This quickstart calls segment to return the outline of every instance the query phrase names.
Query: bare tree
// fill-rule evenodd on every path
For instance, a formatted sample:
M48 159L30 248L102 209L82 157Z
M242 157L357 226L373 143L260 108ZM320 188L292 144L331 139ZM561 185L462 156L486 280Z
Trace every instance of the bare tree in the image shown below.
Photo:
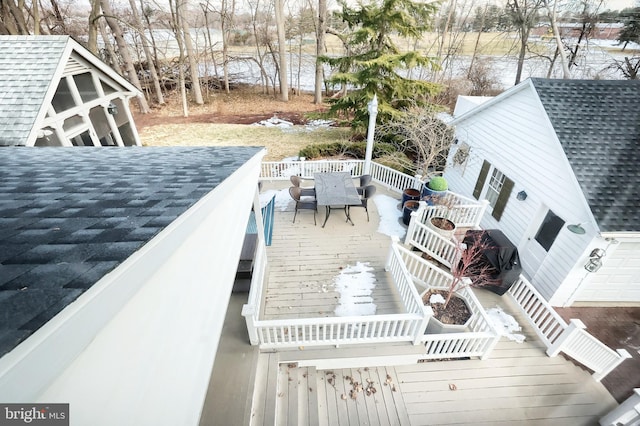
M141 85L126 43L124 39L123 33L117 19L113 13L108 0L100 0L103 13L107 23L117 44L119 53L123 60L129 81L139 89L141 89ZM136 98L140 112L144 114L149 113L149 107L146 99L142 96L137 96Z
M558 56L560 58L563 74L563 79L571 79L571 74L567 63L567 59L564 53L564 47L561 38L557 23L557 17L556 12L558 0L553 0L553 8L551 8L548 1L545 2L545 6L549 17L556 44L556 53L552 61L549 70L550 74L555 60Z
M609 66L609 68L618 70L623 74L626 79L632 80L636 80L640 79L640 55L635 57L626 57L621 61L615 60L613 64Z
M30 34L23 10L12 0L2 0L0 3L0 32L5 34L16 35L26 35Z
M179 51L178 73L179 79L179 84L184 117L188 117L189 113L186 91L186 84L184 70L185 61L184 46L182 35L182 25L180 22L181 16L179 12L180 7L173 0L169 0L169 2L171 13L171 25L175 35Z
M545 0L507 0L507 8L518 33L519 41L519 50L515 83L518 84L521 80L525 57L528 49L528 43L530 32L537 21L539 12L544 5Z
M160 84L159 79L154 62L154 58L151 51L145 32L144 27L136 6L135 0L129 0L132 12L133 24L141 38L141 43L144 52L148 70L155 93L158 104L164 104L164 98ZM152 31L151 27L149 30Z
M438 118L434 112L419 108L413 108L395 120L389 120L380 125L376 133L377 138L395 144L400 152L405 152L412 160L412 164L404 164L405 168L416 174L428 176L440 173L444 170L449 150L454 139L454 129Z
M278 41L278 55L280 88L281 100L284 101L288 101L288 94L289 90L287 76L287 62L285 45L286 46L285 28L284 9L283 0L275 0L275 16Z
M325 45L325 34L327 30L327 25L326 21L327 17L327 0L318 0L318 18L316 26L316 60L315 71L314 94L314 103L319 104L323 103L322 90L324 75L323 63L319 59L326 54Z
M196 49L194 49L189 26L186 16L186 0L178 0L177 5L177 14L180 15L179 20L181 24L183 41L189 63L191 82L191 88L195 103L199 105L204 104L201 88L199 75L198 56Z

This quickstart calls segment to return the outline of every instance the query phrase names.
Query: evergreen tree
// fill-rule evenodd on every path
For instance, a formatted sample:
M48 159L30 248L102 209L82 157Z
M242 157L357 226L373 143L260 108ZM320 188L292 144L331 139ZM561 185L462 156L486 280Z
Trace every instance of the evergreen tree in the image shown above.
M618 37L618 41L622 44L624 44L623 49L624 50L629 42L632 42L640 44L640 7L630 9L626 9L621 12L620 16L625 23Z
M438 91L438 86L433 83L408 77L410 70L420 67L431 68L435 66L434 60L415 51L401 52L394 42L393 37L417 40L429 29L432 15L437 11L435 5L405 0L383 0L379 2L362 3L353 8L347 5L346 1L340 0L342 9L338 16L347 24L347 34L342 37L347 52L346 56L332 58L324 57L323 61L338 69L328 81L349 89L340 97L329 100L330 104L328 115L332 117L339 117L350 120L354 128L360 130L366 128L368 120L367 104L377 93L378 101L378 117L381 122L402 115L404 110L411 106L428 106L428 96Z

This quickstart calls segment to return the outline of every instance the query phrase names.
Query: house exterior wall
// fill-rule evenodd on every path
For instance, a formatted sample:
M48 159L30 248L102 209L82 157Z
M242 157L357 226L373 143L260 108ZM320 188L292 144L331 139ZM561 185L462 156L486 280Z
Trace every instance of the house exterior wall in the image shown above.
M575 297L572 301L584 303L596 302L600 305L607 304L618 306L622 304L640 305L640 255L640 235L630 237L624 236L612 236L605 247L606 253L603 259L603 265L601 269L587 277L576 293Z
M591 215L574 175L534 90L526 81L519 86L487 103L456 119L453 123L460 144L465 143L471 147L469 156L465 164L451 166L455 150L452 150L445 176L449 180L450 189L471 197L484 159L514 181L514 186L502 216L499 221L492 217L490 206L481 223L481 227L488 229L500 229L518 248L524 274L548 300L563 303L553 298L563 285L578 285L576 279L582 276L578 263L592 243L596 234L593 226L584 225L587 230L585 235L574 234L567 230L566 225L586 221ZM542 257L535 260L532 249L535 237L548 208L566 222L547 253L542 250ZM524 201L516 200L516 194L524 190L528 196ZM485 197L487 183L480 196Z
M110 425L170 424L181 425L198 424L230 296L248 218L255 195L263 150L204 197L115 270L108 274L29 339L39 344L30 348L29 365L22 365L14 370L16 375L22 372L23 380L12 381L13 389L3 389L12 395L12 401L70 402L73 424ZM46 350L38 355L40 348Z

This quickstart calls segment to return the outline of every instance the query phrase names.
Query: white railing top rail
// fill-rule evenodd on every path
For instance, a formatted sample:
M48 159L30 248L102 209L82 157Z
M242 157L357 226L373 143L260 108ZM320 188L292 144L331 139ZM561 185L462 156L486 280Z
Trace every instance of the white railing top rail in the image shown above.
M419 314L423 317L427 316L429 314L417 290L413 284L412 276L409 272L402 258L401 250L407 250L399 244L398 237L393 237L391 247L391 260L396 263L401 272L401 275L394 274L394 281L400 294L407 293L403 300L407 312Z
M418 176L411 176L386 166L373 162L372 161L370 171L373 181L384 186L388 189L402 194L403 191L408 188L413 188L420 189L422 183Z
M357 176L361 175L364 167L364 160L326 160L308 161L304 160L263 162L262 165L260 178L272 180L287 180L292 176L300 176L304 178L313 178L314 173L341 172L350 172L353 176Z
M418 221L413 220L408 229L405 244L415 247L419 249L446 266L450 268L460 256L461 252L458 246L461 243L456 243L443 237L428 226Z
M266 246L263 239L259 239L258 238L254 263L254 272L251 279L251 283L247 302L244 306L250 306L253 310L253 314L257 320L261 307L261 303L263 288L266 278L265 272L266 268Z
M287 327L304 326L348 324L356 324L382 322L397 321L414 321L423 319L420 314L412 313L407 313L403 314L393 314L379 315L357 316L331 317L313 318L299 318L283 319L261 320L256 323L257 327L262 328Z
M524 287L524 289L528 295L533 296L536 301L542 305L549 315L551 315L554 321L564 328L566 328L568 324L555 310L529 281L522 275L520 275L517 281L511 287L508 292L515 300L525 313L530 316L531 312L526 312L526 308L519 303L518 292L522 292Z

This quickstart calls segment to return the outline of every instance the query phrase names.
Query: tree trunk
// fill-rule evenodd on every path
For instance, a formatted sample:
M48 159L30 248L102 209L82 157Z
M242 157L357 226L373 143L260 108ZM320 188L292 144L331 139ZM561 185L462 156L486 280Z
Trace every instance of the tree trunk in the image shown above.
M171 24L174 32L179 50L179 61L178 66L179 84L184 117L188 117L189 113L186 92L186 86L184 70L185 60L183 39L182 38L182 32L181 28L182 26L180 22L181 16L179 12L180 7L176 4L174 9L173 0L169 0L169 3L171 11L172 20Z
M553 2L555 3L552 11L549 7L548 2L546 4L547 9L555 39L560 60L563 72L563 79L570 79L571 77L570 72L564 52L563 46L558 27L557 23L556 14L556 10L557 0Z
M108 61L111 67L119 74L124 76L124 73L121 67L116 53L113 47L112 43L107 34L105 25L104 20L100 19L97 22L99 31L104 43L106 51L109 56L110 60Z
M113 13L110 7L109 0L100 0L103 13L115 39L120 54L125 64L125 67L129 81L140 90L141 87L133 62L129 53L127 45L124 39L122 30L118 22L114 17ZM144 96L137 96L136 98L140 112L144 114L149 113L149 107Z
M281 97L281 101L288 101L288 90L287 70L286 47L286 42L284 20L283 0L275 0L275 17L277 30L278 40L279 66L279 74Z
M197 53L194 49L190 33L190 29L184 13L185 2L181 2L179 8L180 19L183 36L184 47L189 61L191 81L192 83L192 91L195 103L199 105L204 104L200 83L198 60Z
M151 81L154 88L157 101L160 104L165 104L164 99L158 76L154 63L152 53L150 49L148 41L145 34L144 27L136 6L135 0L129 0L131 8L134 25L141 38L141 42L147 63L147 67L151 77ZM151 31L150 27L149 31Z
M99 19L100 9L100 0L91 0L91 9L90 14L88 20L88 50L97 56L98 52L97 42L98 36L98 25L97 20Z
M327 10L327 5L326 0L318 0L318 22L316 30L316 55L315 78L314 104L320 104L323 102L322 91L322 85L324 77L323 63L318 59L324 55L325 55L325 35L327 26L326 22Z
M229 64L228 51L229 33L229 29L227 25L226 8L226 0L223 0L222 4L221 17L222 48L223 64L223 81L225 93L230 93L229 78Z
M514 84L516 85L520 83L522 74L525 57L526 54L527 42L529 31L528 29L522 28L523 33L521 34L520 47L518 58L516 75Z

